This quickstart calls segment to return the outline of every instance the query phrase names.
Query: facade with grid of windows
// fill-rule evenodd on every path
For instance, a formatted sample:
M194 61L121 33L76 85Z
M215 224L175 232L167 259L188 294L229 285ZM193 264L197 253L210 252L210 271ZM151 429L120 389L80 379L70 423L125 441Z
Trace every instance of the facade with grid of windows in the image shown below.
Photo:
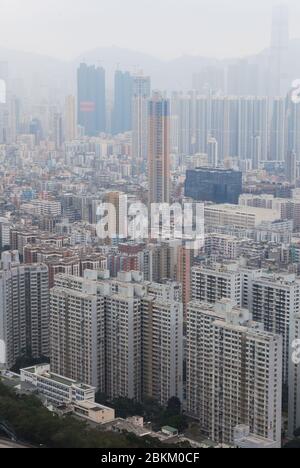
M48 403L54 404L56 407L64 404L69 404L80 401L88 401L95 402L95 388L61 376L51 372L50 365L39 365L29 368L21 369L21 382L24 383L29 384L36 388L37 392L45 397Z
M36 359L49 356L49 293L48 270L47 266L43 264L21 265L17 262L11 263L11 253L6 252L5 255L5 265L2 261L3 268L0 272L0 339L2 343L4 358L0 364L5 368L9 368L13 367L18 359L25 356Z
M283 337L283 383L288 384L289 361L290 355L290 329L293 318L300 312L300 281L293 275L271 275L265 274L260 278L254 280L252 286L252 311L254 320L263 323L265 330L279 334Z
M54 373L91 385L102 391L105 391L104 376L105 348L104 343L104 331L105 317L104 298L97 294L97 289L83 283L81 292L66 286L62 287L57 285L50 291L50 313L51 357L51 367Z
M281 409L282 387L282 336L263 331L262 325L252 321L249 311L235 306L228 300L223 300L215 305L193 302L189 304L187 328L187 412L199 420L202 430L215 442L223 444L234 444L234 428L242 424L249 426L252 434L274 441L279 449L281 442Z
M215 303L223 298L232 300L236 304L241 305L242 299L242 285L241 274L235 263L226 265L224 264L216 264L209 266L207 265L199 267L194 267L192 270L192 299L202 301L209 303Z
M121 272L116 280L103 275L87 271L84 278L58 274L55 279L55 286L51 291L50 307L51 311L51 365L54 372L94 386L111 398L125 397L137 400L147 397L153 398L165 405L171 397L183 398L183 314L182 291L178 283L168 282L161 284L144 282L141 274L137 272Z

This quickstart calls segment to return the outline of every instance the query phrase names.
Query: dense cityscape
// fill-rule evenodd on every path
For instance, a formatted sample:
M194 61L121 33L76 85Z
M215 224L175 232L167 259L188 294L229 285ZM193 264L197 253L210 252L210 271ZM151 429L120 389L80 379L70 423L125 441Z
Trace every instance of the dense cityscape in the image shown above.
M286 5L273 7L270 47L258 56L198 63L181 88L166 85L157 90L158 74L153 78L148 68L115 66L106 68L100 55L95 61L81 59L68 73L57 93L58 84L35 75L30 87L27 72L19 75L14 60L0 60L0 447L97 448L176 448L300 448L300 68L291 62L290 16Z

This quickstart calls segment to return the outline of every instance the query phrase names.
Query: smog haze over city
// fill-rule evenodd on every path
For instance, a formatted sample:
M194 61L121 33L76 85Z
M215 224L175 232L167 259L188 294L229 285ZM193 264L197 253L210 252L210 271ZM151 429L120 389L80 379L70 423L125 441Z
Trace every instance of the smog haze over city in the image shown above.
M97 449L95 462L133 466L143 463L201 463L200 449L300 448L300 0L102 0L0 0L0 448Z
M42 0L1 0L0 7L1 47L42 54L70 61L86 51L100 47L117 47L139 51L159 58L170 59L186 54L220 58L236 57L255 54L269 46L269 30L271 22L270 12L273 5L279 4L277 0L131 0ZM299 38L300 6L298 0L286 0L290 12L291 38Z

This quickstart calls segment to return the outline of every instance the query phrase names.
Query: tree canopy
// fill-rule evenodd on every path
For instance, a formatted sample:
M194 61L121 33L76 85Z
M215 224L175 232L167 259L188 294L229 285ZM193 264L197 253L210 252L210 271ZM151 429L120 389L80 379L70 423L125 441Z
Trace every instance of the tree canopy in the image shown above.
M71 416L64 417L60 417L49 412L35 396L19 396L11 389L0 382L0 421L13 429L19 441L26 442L36 446L44 446L50 448L158 448L164 448L168 446L163 444L156 440L149 438L139 438L132 434L118 434L101 431L97 429L91 429L86 423Z
M164 426L170 426L176 428L179 432L183 432L188 426L187 420L182 412L181 403L179 399L175 397L171 398L168 403L167 408L163 408L156 400L150 399L145 399L142 403L125 398L120 398L109 401L105 395L98 393L96 396L96 401L101 404L114 408L116 412L116 416L125 419L132 416L143 416L146 422L151 422L154 430L159 430Z

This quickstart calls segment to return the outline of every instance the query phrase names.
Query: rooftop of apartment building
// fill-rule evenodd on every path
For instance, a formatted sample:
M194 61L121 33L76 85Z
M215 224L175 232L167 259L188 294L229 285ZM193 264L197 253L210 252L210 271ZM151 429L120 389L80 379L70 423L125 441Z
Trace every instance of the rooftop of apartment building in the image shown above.
M56 382L65 386L70 387L75 387L82 390L93 390L93 387L89 386L77 381L67 378L51 372L50 370L50 366L46 365L40 365L36 366L23 369L23 371L52 381L52 382Z
M241 213L245 213L251 215L263 214L264 212L267 216L268 219L271 211L276 215L278 211L264 208L256 207L245 206L229 204L208 204L204 207L207 209L219 211L228 211L236 213L241 212Z
M274 335L264 330L263 324L253 321L251 312L248 310L238 306L228 299L222 299L215 304L201 303L197 301L193 301L189 304L189 308L191 309L201 310L216 318L215 324L237 331L250 333L253 332L257 338L261 338L265 340L274 340Z
M206 239L213 239L213 238L222 240L235 241L241 241L242 239L230 234L224 234L216 232L209 232L211 233L206 233L205 236Z
M298 285L300 288L300 278L297 277L295 273L279 272L278 271L273 273L264 272L261 277L260 277L255 281L260 283L261 284L271 285L275 287L277 286L284 287L289 287L292 285Z
M210 262L204 263L201 265L193 267L192 270L195 272L206 272L204 271L223 273L234 274L242 267L239 262L226 261L222 261L221 263L214 262Z

